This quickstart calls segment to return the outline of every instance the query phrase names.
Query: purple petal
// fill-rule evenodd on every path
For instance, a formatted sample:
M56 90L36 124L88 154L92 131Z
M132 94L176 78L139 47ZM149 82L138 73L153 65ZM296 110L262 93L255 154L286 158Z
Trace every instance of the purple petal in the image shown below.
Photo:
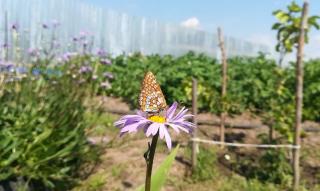
M193 118L195 116L191 114L187 114L183 116L184 119L189 118Z
M188 129L187 129L184 127L177 124L169 123L168 125L172 127L174 129L179 129L187 133L189 133Z
M123 117L119 120L135 121L145 120L146 119L138 115L128 115Z
M139 125L137 129L140 130L138 129L143 129L143 130L145 134L147 129L150 125L150 121L146 120L146 122L140 125Z
M172 122L175 124L185 127L189 127L196 128L195 124L192 123L187 121L180 121L182 122L178 121L180 122Z
M144 121L141 121L136 124L136 128L135 129L133 128L132 127L130 131L129 129L129 133L134 132L136 132L141 125L143 125L149 121L146 120L142 120Z
M176 131L177 133L181 133L180 132L179 128L175 125L171 125L170 123L166 123L167 126L169 126L175 130L173 131Z
M114 125L115 127L119 127L123 125L124 124L126 120L119 120L115 122Z
M190 125L180 122L175 123L173 124L176 125L180 127L180 129L183 128L187 131L189 132L187 133L191 133L195 127L192 123L192 125Z
M133 118L142 117L138 115L126 115L122 117L121 116L120 120L129 119L129 118Z
M177 108L178 104L177 102L174 102L171 106L167 111L166 114L166 118L171 119L173 116Z
M131 133L132 132L136 132L138 130L139 126L146 124L148 121L146 120L142 120L144 121L134 122L128 125L123 125L125 126L121 129L120 133L124 133L127 132Z
M180 119L186 114L188 110L183 108L179 111L179 113L172 119L175 120L179 120Z
M162 124L161 123L159 130L159 134L161 139L163 139L165 134L164 132L166 129L164 125Z
M131 119L127 119L124 124L124 126L130 125L134 123L140 122L141 120L142 119L133 118L129 118Z
M127 125L122 128L120 132L120 133L129 132L127 131L131 132L136 130L134 129L137 129L138 125L138 123L132 123L134 124Z
M148 137L151 135L155 135L157 132L159 128L159 124L157 123L152 123L148 128L146 134L147 138Z
M172 147L172 143L171 138L166 128L164 126L163 130L164 128L164 133L167 146L169 149L170 151Z

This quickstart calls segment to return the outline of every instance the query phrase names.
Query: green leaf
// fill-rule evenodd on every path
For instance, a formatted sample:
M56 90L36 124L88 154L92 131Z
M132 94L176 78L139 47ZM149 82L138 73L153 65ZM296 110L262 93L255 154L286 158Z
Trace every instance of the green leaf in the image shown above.
M317 21L319 18L320 20L320 16L313 16L308 19L308 23L310 26L314 26L315 28L319 30L320 28L320 26L318 22Z
M8 159L6 160L1 161L0 166L7 166L9 165L14 161L19 158L22 153L22 151L14 151L16 152L12 152L12 153Z
M272 30L276 30L279 29L280 25L281 27L281 23L275 23L274 25L273 23Z
M160 191L165 182L169 171L172 165L177 154L178 148L179 150L179 145L178 145L162 163L160 166L152 176L151 183L151 190L154 191ZM142 185L136 190L139 191L144 191L145 189L144 185Z
M284 23L288 21L290 17L288 14L280 10L275 12L274 13L275 17L282 23Z
M302 10L302 8L297 4L293 1L288 7L288 10L291 12L301 12Z

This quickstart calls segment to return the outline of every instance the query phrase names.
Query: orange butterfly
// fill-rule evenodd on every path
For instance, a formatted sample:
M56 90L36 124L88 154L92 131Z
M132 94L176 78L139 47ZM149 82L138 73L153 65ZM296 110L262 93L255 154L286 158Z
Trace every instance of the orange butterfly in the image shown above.
M141 93L140 94L139 101L140 109L145 112L149 112L156 113L160 112L165 109L166 109L167 106L166 101L163 94L159 84L158 84L154 75L152 72L147 72L144 77L144 79L142 83Z

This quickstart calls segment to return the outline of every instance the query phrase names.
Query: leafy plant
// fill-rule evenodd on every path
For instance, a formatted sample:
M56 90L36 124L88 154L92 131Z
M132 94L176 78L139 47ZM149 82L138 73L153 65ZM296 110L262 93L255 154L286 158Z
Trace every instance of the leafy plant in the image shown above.
M273 183L285 185L289 187L291 184L292 174L292 170L290 165L287 160L285 153L285 151L279 150L281 151L269 150L265 152L265 154L260 158L259 163L259 168L262 170L258 170L256 173L257 178L262 181L267 182L273 182Z
M266 150L261 156L257 156L254 158L248 158L242 159L235 164L238 171L242 174L251 179L256 179L262 182L267 183L272 183L280 185L285 188L290 186L292 179L292 170L290 164L289 164L284 150Z
M304 106L303 115L304 119L307 119L320 121L320 77L319 79L320 71L320 61L318 60L311 60L305 65L304 70L305 74L304 79L304 89L305 87L304 94Z
M272 184L261 183L259 180L255 179L247 180L242 177L234 175L231 175L233 176L224 179L224 182L219 190L224 191L267 191L278 191L279 189L277 188Z
M197 156L197 164L195 169L193 173L192 174L192 179L195 181L203 181L212 179L216 174L217 173L215 170L214 166L216 165L217 159L215 152L211 149L205 149L201 147Z
M280 57L279 64L281 64L285 55L293 51L293 47L295 49L298 43L300 27L302 7L300 7L294 0L288 7L287 5L287 10L277 10L272 13L277 18L278 22L275 23L272 27L272 29L277 31L277 38L278 42L276 46L276 51L280 53ZM305 43L309 42L308 33L311 28L315 28L319 30L320 26L318 22L317 22L320 16L316 15L314 16L310 16L307 20L307 25L305 39Z
M135 54L131 56L122 55L117 57L112 60L112 64L108 70L114 74L114 79L111 80L112 88L105 91L107 95L120 97L134 108L138 108L138 96L134 93L140 91L140 83L146 70L150 70L155 74L167 99L168 104L176 100L185 105L190 107L192 88L192 77L198 79L198 106L201 111L212 112L218 114L221 112L221 99L220 95L221 83L221 68L216 60L203 55L197 55L191 52L187 54L176 58L169 55L162 56L154 55L144 56L140 54ZM228 59L229 66L228 73L228 95L226 99L228 113L233 114L240 113L246 110L250 110L259 115L263 115L277 110L285 114L295 104L292 100L295 89L294 71L292 67L284 68L278 67L273 59L269 59L265 55L261 54L255 57L234 57ZM317 77L320 60L315 59L305 63L306 81L305 80L304 112L304 119L315 120L319 119L319 110L315 108L318 105L317 92L319 82ZM281 107L289 107L285 109Z
M294 103L294 95L286 85L287 82L290 78L287 71L283 69L279 68L274 72L276 83L273 84L274 87L271 87L276 91L272 91L271 98L265 102L269 105L269 109L262 114L262 118L265 124L266 124L271 128L278 132L289 142L293 142L293 129L295 113L295 109L293 104L287 104L290 103ZM267 142L272 142L272 139Z
M78 87L72 78L65 76L58 77L47 75L34 76L30 75L21 78L20 80L8 81L2 84L0 103L0 181L8 181L20 178L24 180L26 184L40 189L44 187L52 188L61 186L61 182L67 183L61 189L66 189L66 187L76 180L78 170L85 159L84 157L89 150L89 146L87 143L85 132L86 125L83 121L84 113L85 109L82 103L84 93Z

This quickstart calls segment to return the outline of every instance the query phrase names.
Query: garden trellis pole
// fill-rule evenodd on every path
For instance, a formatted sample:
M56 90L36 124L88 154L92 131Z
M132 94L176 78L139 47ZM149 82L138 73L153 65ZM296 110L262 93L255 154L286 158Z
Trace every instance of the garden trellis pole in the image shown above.
M193 78L192 81L192 106L193 122L197 128L197 80ZM198 143L193 141L192 144L192 170L193 172L196 168L197 162L197 157ZM192 135L192 137L193 139L197 137L197 131L198 130L194 129Z
M225 105L226 105L225 101L227 90L227 62L226 53L225 49L223 32L222 32L221 28L218 28L219 47L220 47L221 51L221 58L222 64L221 62L222 70L222 81L221 98L222 110L220 118L221 123L220 124L220 141L223 142L225 141L225 131L226 109Z
M299 147L300 143L300 134L301 128L303 101L303 59L304 49L305 35L305 31L307 28L307 22L308 6L309 6L308 2L304 2L303 7L300 26L300 31L298 45L297 53L296 72L296 103L295 124L295 134L294 145ZM300 173L299 164L300 150L298 149L293 149L293 161L294 179L293 186L294 190L298 190L300 177Z

